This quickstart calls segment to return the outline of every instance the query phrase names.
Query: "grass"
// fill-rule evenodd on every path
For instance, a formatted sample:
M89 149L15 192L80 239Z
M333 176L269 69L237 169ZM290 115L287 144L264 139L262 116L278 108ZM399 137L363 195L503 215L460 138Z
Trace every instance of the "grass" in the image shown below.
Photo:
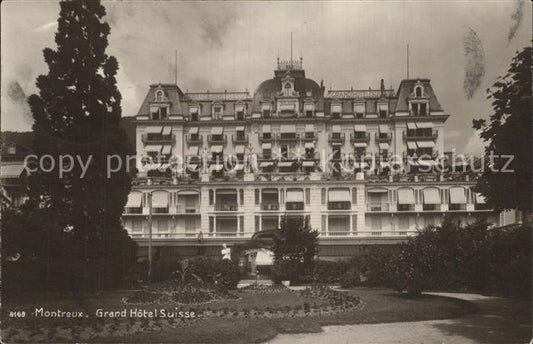
M83 341L121 343L135 342L140 343L158 342L164 343L256 343L268 340L281 333L321 332L321 326L330 325L372 323L395 322L440 319L458 317L476 311L471 303L438 296L424 296L415 299L384 289L369 289L361 288L346 292L361 297L364 307L333 315L312 315L304 317L264 318L250 318L244 317L232 318L216 317L188 323L184 326L173 328L163 325L151 332L117 335L112 332L108 335ZM234 310L278 308L288 306L301 306L305 303L323 305L326 301L321 299L301 297L297 292L286 291L279 293L266 294L248 293L235 291L241 300L230 300L194 307L198 311L227 309ZM45 300L30 296L22 300L4 299L3 311L14 309L31 309L38 305L47 309L81 310L74 300L55 298ZM173 309L175 305L150 305L146 306L132 305L125 305L119 300L131 292L110 292L100 296L93 296L87 299L86 303L91 312L98 308L109 310L118 310L126 308L137 308L152 309L156 307ZM42 320L41 327L59 322L63 324L70 319L38 319ZM145 320L141 326L147 326L150 322ZM183 311L192 307L184 306ZM17 319L9 319L15 324Z

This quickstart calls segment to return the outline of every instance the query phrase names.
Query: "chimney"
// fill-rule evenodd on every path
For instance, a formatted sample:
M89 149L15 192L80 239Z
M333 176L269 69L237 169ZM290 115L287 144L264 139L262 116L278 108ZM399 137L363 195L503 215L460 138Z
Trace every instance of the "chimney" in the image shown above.
M381 86L380 84L381 91L381 95L383 96L385 88L384 81L384 79L381 79Z

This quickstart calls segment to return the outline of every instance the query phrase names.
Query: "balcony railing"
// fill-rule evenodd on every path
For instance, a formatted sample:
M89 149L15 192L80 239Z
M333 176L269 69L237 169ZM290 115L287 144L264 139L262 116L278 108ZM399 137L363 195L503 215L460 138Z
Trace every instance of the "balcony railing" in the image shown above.
M286 202L286 210L304 210L304 202Z
M168 135L148 134L144 133L142 136L142 142L146 144L151 143L170 143L174 142L175 138L175 134Z
M317 140L317 136L315 132L307 132L302 135L301 136L301 141L306 142L311 142L315 140Z
M390 133L375 133L375 141L378 143L390 143L392 139L392 134Z
M227 137L224 135L208 135L208 143L209 145L218 144L225 145L227 142Z
M433 130L430 135L423 134L411 133L404 131L402 132L403 140L436 140L438 137L438 132L437 130Z
M285 134L279 133L276 138L277 142L294 142L299 141L300 137L299 133L287 134Z
M345 202L328 202L328 210L346 210L351 209L351 202L347 201L343 201Z
M246 135L232 135L232 143L235 144L248 144L249 140L248 134L244 134Z
M261 210L271 210L276 211L280 209L279 204L280 203L261 203Z
M261 134L259 134L258 138L260 143L270 143L274 141L274 136L272 135L269 137L265 137Z
M345 141L345 133L330 133L328 137L328 142L331 143L344 143Z
M190 135L186 135L186 143L190 145L201 145L203 140L202 135L194 135L196 136Z
M200 213L200 209L199 205L190 205L178 204L177 207L177 213L180 214L198 214Z
M127 214L142 214L143 212L143 211L142 207L126 207L124 213Z
M238 204L236 203L231 203L226 202L222 203L215 203L214 207L215 211L238 211Z
M351 133L350 136L350 142L353 143L357 142L360 143L366 143L368 144L370 140L370 133L363 133L359 134L355 133Z
M367 204L367 211L372 212L384 212L389 211L390 208L388 203L371 203Z

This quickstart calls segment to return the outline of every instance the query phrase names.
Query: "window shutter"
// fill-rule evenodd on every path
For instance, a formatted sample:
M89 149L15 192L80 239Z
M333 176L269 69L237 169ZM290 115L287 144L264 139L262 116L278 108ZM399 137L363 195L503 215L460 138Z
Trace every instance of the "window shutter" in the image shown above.
M352 232L355 233L357 232L357 215L352 215Z
M209 205L213 205L214 201L214 194L213 190L209 190Z
M260 216L255 216L255 232L258 232L259 230L260 220Z
M258 205L260 204L260 191L259 189L255 189L255 204Z
M309 206L311 198L310 192L310 189L308 188L305 189L306 204L308 204Z
M326 203L326 189L324 188L322 188L321 193L321 201L322 205L325 205Z
M353 204L357 204L357 188L355 187L353 188L352 189L352 202Z

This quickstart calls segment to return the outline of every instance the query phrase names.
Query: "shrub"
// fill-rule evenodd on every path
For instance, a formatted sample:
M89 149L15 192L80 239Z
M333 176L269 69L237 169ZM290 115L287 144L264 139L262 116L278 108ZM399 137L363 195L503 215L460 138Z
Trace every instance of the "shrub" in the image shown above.
M191 260L190 272L202 279L205 283L209 283L231 289L237 288L236 287L241 278L241 274L237 265L234 261L226 260L216 260L203 257Z
M345 261L324 261L318 260L314 262L313 276L312 274L313 282L318 283L327 283L325 284L339 283L343 277L350 268L349 262Z

